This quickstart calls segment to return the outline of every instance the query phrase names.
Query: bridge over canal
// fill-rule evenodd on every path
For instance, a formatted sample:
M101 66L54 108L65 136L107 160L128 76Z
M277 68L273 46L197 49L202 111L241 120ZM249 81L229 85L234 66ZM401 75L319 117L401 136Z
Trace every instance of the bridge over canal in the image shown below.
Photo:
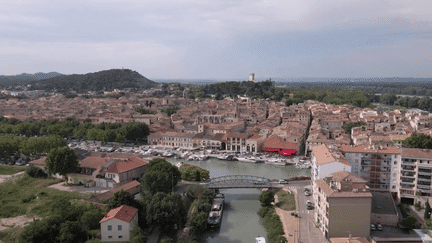
M217 177L208 179L206 184L207 188L212 189L222 189L243 188L281 188L284 186L277 182L273 182L269 179L262 177L247 175L228 175L226 176Z

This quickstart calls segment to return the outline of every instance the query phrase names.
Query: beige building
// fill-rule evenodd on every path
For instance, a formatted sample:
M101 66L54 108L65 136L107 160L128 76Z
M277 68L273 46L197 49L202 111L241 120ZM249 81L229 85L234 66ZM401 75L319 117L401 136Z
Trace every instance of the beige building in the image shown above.
M335 146L319 145L312 147L312 155L311 159L312 165L311 171L312 177L312 182L320 178L324 178L329 176L333 173L341 171L346 171L351 172L351 166L350 162L346 160L342 154L338 151Z
M314 217L315 221L326 238L339 237L347 237L351 236L358 237L369 237L370 231L372 200L372 195L366 185L366 181L360 177L345 171L333 173L332 176L316 180L313 185L313 197L316 209Z
M127 205L123 205L121 206L110 210L100 222L101 228L101 240L105 242L124 242L130 240L130 232L134 224L138 222L138 209L131 207Z

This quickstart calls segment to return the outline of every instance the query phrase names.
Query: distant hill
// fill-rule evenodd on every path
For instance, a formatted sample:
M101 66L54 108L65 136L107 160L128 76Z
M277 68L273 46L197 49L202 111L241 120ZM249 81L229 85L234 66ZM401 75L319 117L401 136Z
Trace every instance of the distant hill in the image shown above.
M83 74L84 75L77 74L57 76L32 82L30 89L35 90L41 90L65 92L73 90L78 92L111 90L116 89L147 89L158 86L158 83L152 81L146 78L137 72L127 69L112 69L110 70L106 70L93 73Z
M47 73L37 72L39 73L31 74L24 73L17 75L12 75L8 76L4 75L0 75L0 87L7 87L24 86L31 83L34 81L51 78L54 77L64 75L56 72L51 72Z

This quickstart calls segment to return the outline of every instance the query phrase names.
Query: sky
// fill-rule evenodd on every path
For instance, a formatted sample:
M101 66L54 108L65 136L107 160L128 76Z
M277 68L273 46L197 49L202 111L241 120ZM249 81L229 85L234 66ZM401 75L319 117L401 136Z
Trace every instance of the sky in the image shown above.
M254 73L257 80L272 78L335 77L365 78L372 77L432 77L432 0L426 0L251 0L28 0L0 0L0 75L57 71L64 74L82 74L121 67L136 71L150 79L248 79L249 73Z

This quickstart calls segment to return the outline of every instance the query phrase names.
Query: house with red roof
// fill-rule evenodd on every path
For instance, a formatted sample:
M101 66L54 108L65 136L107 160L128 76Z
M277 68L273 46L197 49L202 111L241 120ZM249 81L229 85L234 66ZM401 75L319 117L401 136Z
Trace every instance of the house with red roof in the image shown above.
M134 224L138 222L138 209L127 205L122 205L122 206L112 209L105 215L100 222L101 232L101 240L105 242L125 242L130 240L130 232Z
M294 154L298 152L297 150L298 146L297 143L288 142L276 135L273 135L266 139L265 139L264 143L262 146L262 151L269 152L277 152L281 154L282 155L290 155Z
M99 156L90 156L84 159L79 162L79 173L68 174L68 182L74 184L83 184L88 187L93 187L91 186L114 188L125 184L134 180L140 180L145 172L149 162L141 159L133 155L131 156L122 156L122 154L115 154L107 155L103 154Z

